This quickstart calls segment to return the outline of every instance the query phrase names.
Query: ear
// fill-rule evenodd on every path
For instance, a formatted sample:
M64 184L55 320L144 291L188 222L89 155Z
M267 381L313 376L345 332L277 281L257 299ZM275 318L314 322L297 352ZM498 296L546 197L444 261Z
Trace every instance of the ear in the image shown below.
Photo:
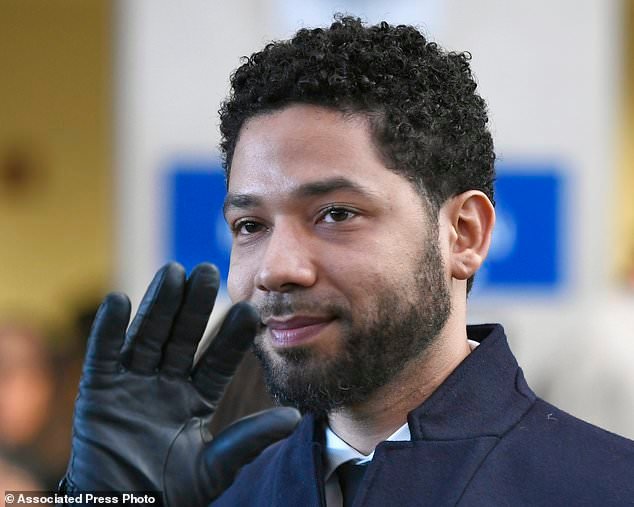
M448 266L453 277L459 280L467 280L478 270L488 253L495 221L495 211L490 200L482 191L470 190L448 200L441 208L441 213L449 225L449 249Z

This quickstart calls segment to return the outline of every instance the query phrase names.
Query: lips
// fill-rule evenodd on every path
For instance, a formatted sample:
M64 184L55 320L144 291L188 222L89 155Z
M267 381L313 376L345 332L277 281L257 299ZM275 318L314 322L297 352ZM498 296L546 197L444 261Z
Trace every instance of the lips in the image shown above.
M272 345L279 348L285 348L298 346L307 344L311 341L334 320L332 317L322 317L296 316L288 319L277 319L273 318L265 320L264 324L269 329Z

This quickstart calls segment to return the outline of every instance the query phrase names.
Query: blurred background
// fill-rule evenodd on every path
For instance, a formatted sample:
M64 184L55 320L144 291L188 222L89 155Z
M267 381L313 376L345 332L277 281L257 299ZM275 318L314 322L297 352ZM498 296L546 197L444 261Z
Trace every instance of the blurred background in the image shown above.
M470 320L502 322L529 382L541 396L579 417L634 439L634 0L534 0L530 2L437 0L234 0L230 2L147 0L0 0L0 355L0 489L52 488L63 473L68 455L72 409L85 340L96 307L107 290L127 291L136 305L156 269L168 259L177 259L188 268L205 259L218 263L226 277L230 238L218 209L225 192L218 154L218 106L228 91L228 76L244 57L261 48L266 41L290 37L298 28L330 24L334 12L348 12L368 20L415 24L447 50L469 50L481 93L488 103L498 156L498 225L492 251L471 295Z

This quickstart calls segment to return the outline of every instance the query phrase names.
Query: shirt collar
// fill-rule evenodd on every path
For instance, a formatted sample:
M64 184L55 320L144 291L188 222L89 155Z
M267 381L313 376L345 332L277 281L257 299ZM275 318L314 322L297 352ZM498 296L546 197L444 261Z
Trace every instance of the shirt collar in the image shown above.
M337 467L347 461L354 460L357 465L371 461L374 455L374 451L367 455L363 454L349 445L333 432L327 424L325 430L325 460L324 477L326 482L333 473ZM386 439L388 441L409 441L411 436L408 424L406 423Z

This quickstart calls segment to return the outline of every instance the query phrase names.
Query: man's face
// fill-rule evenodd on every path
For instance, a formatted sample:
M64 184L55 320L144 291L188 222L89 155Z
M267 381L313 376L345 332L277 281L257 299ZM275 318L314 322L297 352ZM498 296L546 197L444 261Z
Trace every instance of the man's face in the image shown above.
M282 402L320 413L363 402L379 387L393 379L409 359L420 355L440 332L450 312L446 271L439 253L436 220L429 216L419 194L406 179L387 169L376 152L365 120L314 106L295 105L270 114L255 117L243 126L233 157L225 215L234 235L228 286L232 300L248 300L260 311L263 325L255 341L257 353L263 361L270 389Z

